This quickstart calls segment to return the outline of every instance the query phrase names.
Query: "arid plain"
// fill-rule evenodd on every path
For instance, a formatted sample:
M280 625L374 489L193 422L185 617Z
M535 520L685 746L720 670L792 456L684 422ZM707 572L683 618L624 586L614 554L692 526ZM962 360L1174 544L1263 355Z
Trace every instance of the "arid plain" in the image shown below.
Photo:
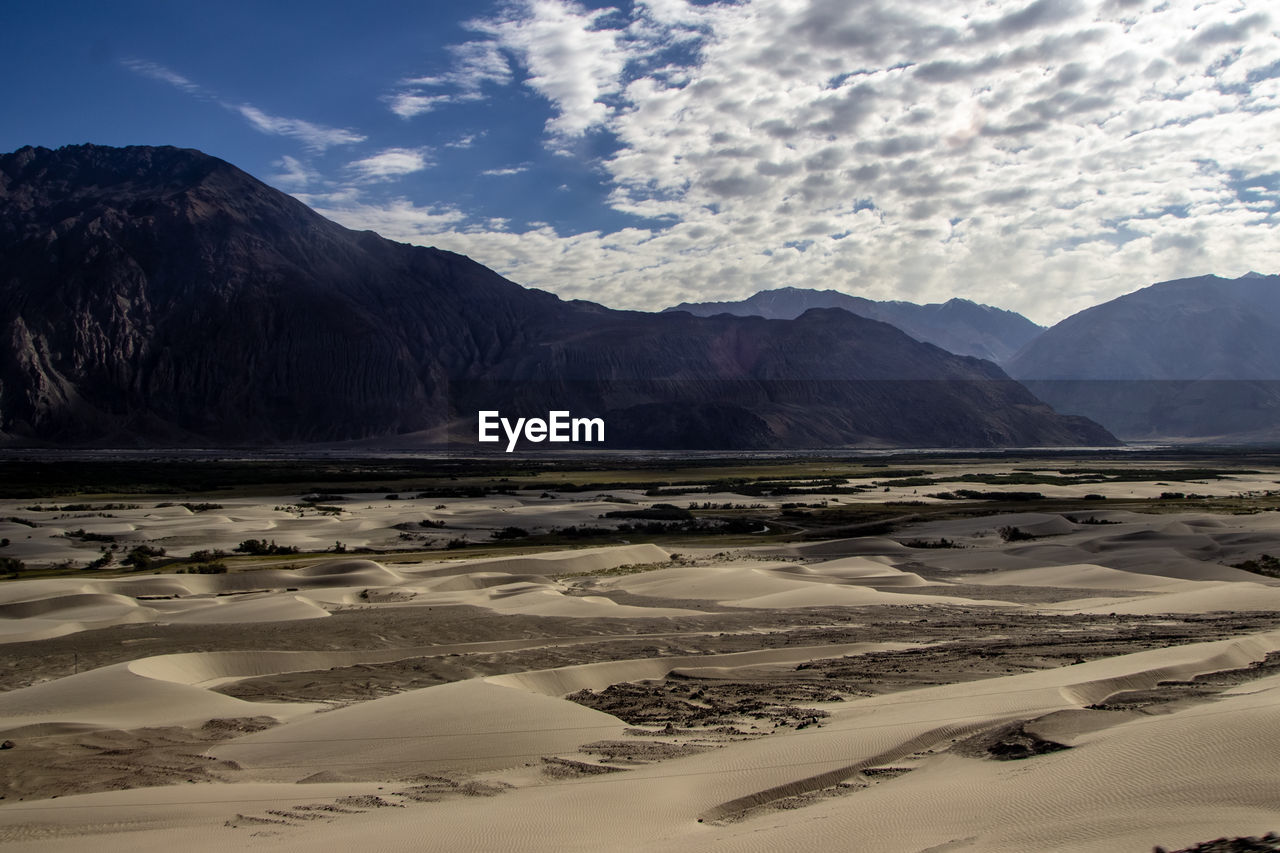
M0 846L21 850L309 849L606 850L1149 851L1280 830L1280 560L1280 463L1266 456L1069 455L863 461L829 459L594 466L532 465L524 473L462 469L435 478L389 465L333 479L321 471L202 490L84 487L0 500L0 552L12 574L0 591Z

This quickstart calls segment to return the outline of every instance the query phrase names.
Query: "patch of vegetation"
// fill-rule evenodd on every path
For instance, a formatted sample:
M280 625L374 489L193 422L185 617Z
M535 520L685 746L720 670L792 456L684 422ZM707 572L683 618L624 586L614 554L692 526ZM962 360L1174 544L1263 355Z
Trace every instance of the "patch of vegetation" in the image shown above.
M130 550L122 562L139 570L144 570L151 567L156 558L166 556L166 549L145 545L139 545Z
M229 570L225 563L219 562L213 562L211 563L200 563L183 568L177 569L176 574L225 574Z
M1037 537L1014 526L1003 526L998 529L998 533L1004 542L1028 541L1036 539Z
M0 557L0 572L11 577L15 577L22 572L26 570L25 564L19 559L8 557Z
M954 549L963 548L964 546L946 538L941 538L937 540L915 539L905 540L900 543L909 548L928 549Z
M1171 851L1160 845L1153 847L1153 853L1277 853L1280 849L1280 834L1269 832L1262 836L1256 837L1252 836L1224 837Z
M944 500L951 500L1028 501L1044 500L1045 496L1040 492L1006 491L981 491L966 489L959 489L952 492L935 493L928 496Z
M1258 474L1262 472L1251 470L1241 470L1210 468L1184 468L1162 469L1097 468L1095 469L1081 469L1075 472L1065 471L1059 472L1064 474L1075 473L1081 475L1094 475L1121 482L1153 482L1165 480L1180 482L1205 479L1222 479L1230 476Z
M551 531L553 536L581 539L604 537L616 537L617 529L596 526L574 525L565 527L555 528Z
M528 530L515 526L508 526L498 530L493 531L490 537L496 540L503 541L527 538L530 535Z
M689 510L665 503L659 503L647 508L610 511L601 515L602 518L644 519L678 521L690 520L694 517Z
M306 495L299 499L299 503L303 504L312 505L322 503L333 503L346 501L347 499L344 495L333 493L321 492Z
M257 539L247 539L238 544L233 550L236 552L255 556L276 555L295 554L299 552L298 546L277 545L274 540L269 542Z
M112 543L116 541L116 537L112 535L87 532L82 528L75 530L67 531L64 535L68 538L78 539L83 541Z
M1234 565L1234 567L1257 574L1269 577L1280 578L1280 558L1264 553L1256 559L1245 561Z
M894 479L877 481L872 485L879 487L888 488L895 487L915 487L936 485L947 480L942 480L924 477L906 477Z
M15 516L8 516L0 520L18 524L32 528L38 527L38 524L28 519Z

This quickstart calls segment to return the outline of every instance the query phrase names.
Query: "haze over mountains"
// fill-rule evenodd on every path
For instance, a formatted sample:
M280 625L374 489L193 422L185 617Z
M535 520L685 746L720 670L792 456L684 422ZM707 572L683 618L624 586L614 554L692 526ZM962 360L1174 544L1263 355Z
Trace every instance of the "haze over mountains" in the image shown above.
M1155 284L1071 316L1051 328L1005 364L1009 372L1061 411L1088 415L1126 439L1197 438L1237 441L1272 441L1280 439L1280 276L1251 273L1234 280L1209 275Z
M411 437L418 442L473 441L476 410L494 408L529 417L557 408L607 418L609 444L624 447L713 448L1096 445L1115 441L1107 431L1085 419L1057 415L990 362L959 356L914 339L889 325L835 309L811 310L795 320L617 311L520 287L465 257L345 229L219 159L181 148L23 148L0 159L0 431L9 441L114 444L268 443Z
M814 290L789 287L759 292L744 300L733 302L682 303L665 310L686 311L702 317L724 313L742 316L759 316L775 319L792 319L812 308L841 308L854 314L894 325L918 340L934 344L954 353L973 356L1001 363L1012 356L1043 332L1044 328L1017 313L956 298L946 302L921 305L903 301L876 301L832 290Z

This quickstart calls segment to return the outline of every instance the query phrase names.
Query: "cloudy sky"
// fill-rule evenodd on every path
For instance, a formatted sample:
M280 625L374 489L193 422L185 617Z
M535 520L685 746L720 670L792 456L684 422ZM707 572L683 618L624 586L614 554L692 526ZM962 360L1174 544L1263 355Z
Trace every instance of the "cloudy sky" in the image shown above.
M1023 0L955 3L941 0L641 0L608 4L545 0L490 2L224 2L217 5L127 1L108 4L6 4L0 15L0 66L8 82L0 122L0 149L81 143L187 145L224 158L346 225L464 253L523 284L619 307L654 310L685 300L733 299L781 286L832 288L873 298L940 301L957 296L1016 310L1043 324L1158 280L1208 273L1280 272L1280 10L1254 0Z

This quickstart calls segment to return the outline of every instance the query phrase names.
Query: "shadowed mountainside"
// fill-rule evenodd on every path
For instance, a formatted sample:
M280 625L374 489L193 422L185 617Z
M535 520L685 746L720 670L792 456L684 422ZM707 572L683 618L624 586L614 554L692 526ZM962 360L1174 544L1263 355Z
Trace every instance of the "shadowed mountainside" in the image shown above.
M415 442L474 441L477 408L533 417L553 408L606 417L611 446L688 448L809 447L856 445L979 446L1108 444L1115 439L1085 419L1058 416L994 365L917 342L890 326L833 310L810 311L796 321L615 311L521 287L463 256L347 230L225 162L196 151L164 147L109 148L84 144L54 150L27 147L0 159L0 429L11 441L114 444L288 443L415 436Z

